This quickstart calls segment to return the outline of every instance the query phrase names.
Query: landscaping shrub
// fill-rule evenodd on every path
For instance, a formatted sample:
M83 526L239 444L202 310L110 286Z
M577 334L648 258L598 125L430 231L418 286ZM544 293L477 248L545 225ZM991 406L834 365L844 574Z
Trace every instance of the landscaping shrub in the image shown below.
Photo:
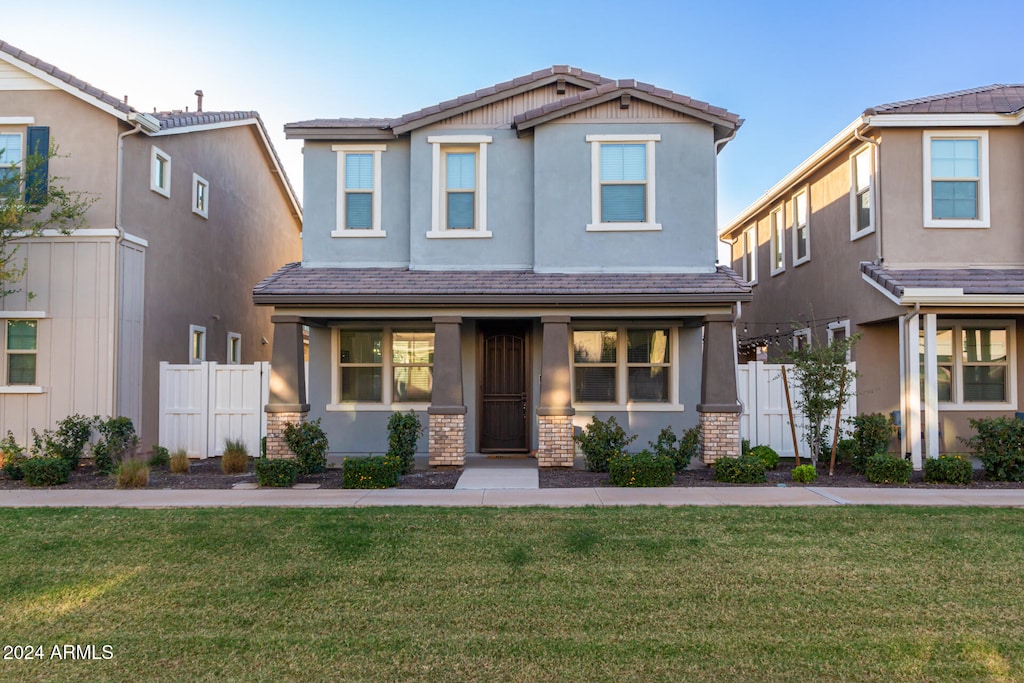
M70 472L70 467L65 459L56 456L50 457L35 456L27 458L23 461L22 466L25 482L31 486L53 486L68 483Z
M948 454L933 458L926 458L924 462L924 478L926 482L943 483L958 485L969 485L973 479L973 467L969 460L959 455Z
M148 463L144 460L136 458L127 458L122 460L117 469L116 476L116 484L117 488L143 488L148 486L150 469Z
M397 486L403 464L400 460L387 456L372 456L360 458L345 458L343 465L343 488L350 489L381 489Z
M134 455L138 441L132 421L127 417L112 417L104 420L96 416L94 420L94 425L100 436L99 440L93 446L93 463L100 474L108 475L115 471L116 467L124 458Z
M813 464L805 464L795 467L792 471L792 481L800 483L813 483L817 478L817 471Z
M645 449L636 454L622 453L612 458L609 462L610 481L612 485L626 487L652 487L669 486L673 483L675 470L675 462L673 458L667 455L653 453L649 450Z
M225 446L221 459L221 467L224 474L235 474L244 473L247 469L249 457L245 443L241 440L226 439Z
M981 461L987 478L999 481L1024 481L1024 421L1009 417L970 419L969 423L977 434L966 441Z
M167 448L157 445L153 445L152 450L152 454L149 460L149 465L152 467L159 467L168 466L170 463L170 453Z
M681 439L677 438L671 427L665 427L660 432L656 441L648 442L655 455L667 457L673 462L674 472L681 472L687 468L691 460L697 453L699 445L699 427L694 427L685 431Z
M837 462L852 465L858 451L858 443L855 439L849 438L840 440L837 445Z
M320 418L313 421L286 424L284 431L285 444L295 453L298 474L304 475L320 473L326 468L326 455L328 448L328 440L320 424Z
M773 470L777 468L779 463L780 455L769 446L765 445L759 445L751 448L747 457L754 457L760 459L764 464L766 469Z
M190 470L190 459L185 449L178 449L170 454L169 464L171 473L176 474L187 474Z
M749 454L751 450L750 440L745 438L741 440L741 456L745 456Z
M877 454L887 452L889 442L893 434L894 424L888 415L875 413L873 414L860 414L851 419L854 425L854 433L853 438L856 442L857 446L852 455L851 465L856 472L865 473L868 459Z
M879 453L867 459L865 471L868 481L875 483L902 484L909 484L912 470L912 465L910 461L897 456L884 453Z
M77 467L80 458L92 434L93 420L84 416L76 414L67 417L60 421L56 430L44 430L41 435L33 429L33 450L36 455L58 457L64 459L68 464L70 469Z
M413 410L403 413L393 413L387 422L388 438L388 456L399 461L402 465L400 473L409 474L414 470L416 446L423 430L421 422Z
M579 445L585 456L586 466L589 471L596 472L608 472L609 460L613 457L623 452L626 446L636 439L636 435L628 436L624 430L617 422L614 416L610 416L607 421L603 421L594 415L590 424L584 427L580 433L574 435L574 439Z
M26 457L23 448L16 441L12 432L8 431L6 437L0 441L0 465L7 477L13 480L21 480L25 476L22 467Z
M255 471L259 485L267 487L291 487L295 482L298 471L298 465L295 458L280 458L276 459L260 458L255 460Z
M715 481L731 483L762 483L766 481L765 466L763 461L759 458L748 456L742 456L738 458L723 457L716 460L713 465L713 477Z

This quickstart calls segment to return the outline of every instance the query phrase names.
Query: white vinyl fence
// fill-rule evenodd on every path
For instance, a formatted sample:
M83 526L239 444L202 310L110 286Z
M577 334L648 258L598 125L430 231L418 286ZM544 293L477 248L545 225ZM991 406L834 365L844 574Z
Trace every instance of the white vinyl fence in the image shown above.
M173 450L184 448L191 457L204 458L223 454L225 439L244 440L250 455L259 456L261 439L266 434L266 416L264 409L269 397L270 363L258 362L251 365L223 365L213 362L185 365L176 365L160 362L160 407L159 433L160 445Z
M740 422L740 438L749 439L751 445L769 445L783 457L794 457L793 441L781 370L783 365L758 362L750 362L738 366L738 394L743 407ZM800 388L794 377L793 366L789 365L787 369L790 397L793 407L800 455L810 457L805 438L806 425L796 406L800 395ZM846 419L856 415L856 380L851 378L847 404L842 407L843 431L848 432ZM849 367L851 376L855 373L856 363L850 362ZM834 427L834 413L828 422Z

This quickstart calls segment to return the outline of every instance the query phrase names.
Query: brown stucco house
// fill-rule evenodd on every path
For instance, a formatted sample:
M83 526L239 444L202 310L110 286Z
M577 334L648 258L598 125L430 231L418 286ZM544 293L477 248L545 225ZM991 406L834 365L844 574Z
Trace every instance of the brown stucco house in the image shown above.
M900 423L899 446L920 469L923 457L966 450L960 438L970 436L969 418L1014 414L1021 404L1022 316L1024 312L1024 98L1024 85L992 85L870 108L724 227L720 237L732 246L732 264L754 288L753 302L744 306L738 325L740 353L778 358L795 343L823 343L838 335L861 334L852 356L858 363L858 411L892 413Z
M67 188L93 193L97 199L86 215L88 226L69 235L52 234L20 242L27 269L21 291L0 301L3 331L0 335L0 435L9 430L24 444L31 429L50 428L68 414L131 416L145 450L158 441L159 362L247 363L269 359L272 333L269 312L252 306L250 288L269 271L301 254L301 209L258 114L252 111L143 113L103 91L0 40L0 148L5 149L0 168L24 165L27 150L57 144L61 156L50 161L48 175L65 177Z

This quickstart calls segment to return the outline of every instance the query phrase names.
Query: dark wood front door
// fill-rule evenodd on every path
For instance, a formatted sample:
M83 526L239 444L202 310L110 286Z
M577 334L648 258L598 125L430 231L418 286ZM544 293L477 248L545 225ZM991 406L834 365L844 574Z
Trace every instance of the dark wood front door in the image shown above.
M528 451L528 417L530 403L528 389L527 355L528 339L525 326L521 324L489 327L483 327L481 332L482 364L480 443L480 452L511 451Z

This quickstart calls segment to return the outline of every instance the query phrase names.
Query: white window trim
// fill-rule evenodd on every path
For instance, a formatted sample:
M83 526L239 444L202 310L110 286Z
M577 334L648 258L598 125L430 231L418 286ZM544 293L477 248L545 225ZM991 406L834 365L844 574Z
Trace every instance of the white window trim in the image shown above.
M609 411L644 412L680 412L686 409L679 401L678 371L679 365L679 342L677 327L646 323L624 325L610 324L581 325L570 330L569 338L570 380L573 408L586 412ZM615 330L617 334L616 361L616 399L615 403L583 402L575 400L575 372L576 364L573 360L572 332L576 330L596 330L594 329ZM669 400L665 402L628 401L628 370L630 366L627 359L627 334L628 329L669 329Z
M655 144L661 140L661 134L593 134L586 136L586 141L591 144L592 221L586 227L587 232L613 232L662 231L662 226L656 221ZM604 223L601 219L600 147L602 143L636 143L638 142L646 143L646 184L647 188L646 199L646 222L638 223L628 223L624 222Z
M234 332L227 332L227 347L226 360L228 364L241 364L241 334ZM237 339L238 345L238 360L232 360L232 341Z
M811 257L811 233L810 229L811 215L811 208L809 186L805 186L803 189L799 190L793 194L791 199L792 207L792 217L791 234L793 265L795 267L810 261ZM798 258L798 239L799 227L796 222L798 218L797 203L797 198L802 195L806 195L806 221L804 225L806 230L807 237L806 242L806 255L802 258Z
M155 192L165 197L170 198L171 172L171 156L152 144L150 166L151 182L150 189ZM165 172L164 177L166 186L160 186L157 181L156 168L157 159L162 159L165 163Z
M200 216L204 219L208 219L209 213L210 185L208 181L204 178L193 172L192 183L192 212ZM205 187L204 200L204 205L201 210L197 205L200 184Z
M7 353L6 344L6 329L3 339L0 343L0 347L3 351L3 367L0 371L3 375L4 384L0 384L0 395L35 394L45 393L45 388L39 384L29 385L8 385L6 376L7 368L6 357ZM38 323L48 317L45 311L0 311L0 321L15 320L33 320ZM40 338L42 329L42 325L37 325L36 350L36 377L37 383L39 378L39 358Z
M988 132L983 130L925 130L923 134L923 206L924 228L990 228L989 157ZM932 215L931 142L935 139L977 139L979 143L979 156L978 219L934 219Z
M792 346L793 350L799 350L798 339L803 338L809 347L812 343L812 336L810 328L803 328L794 331L792 338Z
M849 158L850 188L850 240L854 241L875 232L875 214L875 176L873 148L869 145L864 145L852 153ZM867 227L861 230L857 229L858 214L857 197L862 188L857 187L857 158L866 152L870 167L867 191L869 199L869 223Z
M828 324L827 329L827 342L830 346L833 342L835 337L835 333L840 330L844 331L845 338L849 339L851 332L851 328L849 318ZM851 357L850 350L847 348L846 355L846 361L850 363Z
M0 164L0 168L16 168L20 181L17 195L21 195L24 190L24 185L26 181L24 176L25 170L24 165L26 157L26 153L27 135L20 130L8 130L6 131L0 130L0 133L7 135L17 135L20 139L19 146L21 150L21 155L18 161L11 163L4 163Z
M487 149L493 138L485 135L440 135L427 137L427 142L432 145L432 183L431 228L426 234L427 239L491 238L492 234L488 229L487 214ZM474 229L446 229L445 203L446 184L442 174L442 146L457 145L478 146L476 200Z
M743 263L744 275L749 286L755 286L758 282L758 227L757 222L755 222L743 232L741 236L743 247Z
M207 332L205 327L196 325L189 325L188 352L189 364L198 364L206 361L206 352ZM197 358L193 355L193 343L194 337L197 332L202 334L201 341L201 357Z
M432 402L403 402L393 401L394 389L394 368L392 338L394 332L411 331L435 331L424 325L380 326L376 327L360 325L354 326L336 327L332 329L331 362L332 373L331 380L331 402L325 406L325 410L331 412L356 412L416 410L427 410ZM340 392L340 338L342 330L382 330L382 381L380 402L342 402Z
M345 145L332 145L331 150L337 154L337 182L336 225L330 236L342 238L383 238L387 235L382 222L382 171L381 164L383 152L387 151L387 145L377 144L347 144ZM350 229L346 227L345 156L350 153L355 154L373 153L372 223L370 229Z
M770 260L770 273L773 277L785 272L786 268L786 255L785 238L786 234L785 207L785 203L778 205L769 211L770 249L771 247ZM776 254L779 254L780 260L778 267L775 267L774 260ZM774 215L778 215L778 221L773 220ZM781 245L777 244L781 239Z
M951 411L1017 411L1017 395L1016 322L1012 319L945 319L939 318L937 322L937 330L955 329L961 332L954 332L953 366L954 402L938 402L939 409ZM963 327L976 327L1007 330L1007 384L1006 388L1008 401L987 403L983 402L963 402L963 368L961 336Z

